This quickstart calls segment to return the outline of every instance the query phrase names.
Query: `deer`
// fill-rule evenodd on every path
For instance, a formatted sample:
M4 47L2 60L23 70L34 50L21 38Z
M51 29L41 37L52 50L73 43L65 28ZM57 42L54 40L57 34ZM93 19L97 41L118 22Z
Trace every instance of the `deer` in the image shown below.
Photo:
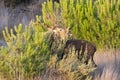
M65 44L65 43L68 38L72 38L72 35L69 31L69 27L67 28L58 27L54 27L52 30L52 35L51 33L49 44L50 44L50 48L53 54L57 49L56 48L60 47L60 46ZM53 47L54 47L54 48L53 49Z
M63 39L64 41L68 36L68 29L60 28L56 27L58 28L54 28L52 31L52 34L50 40L50 44L51 42L50 47L51 47L54 41L58 40L63 43Z
M96 51L96 46L92 43L85 40L69 39L71 40L67 40L67 41L64 48L62 53L57 55L58 59L56 60L59 61L62 59L63 59L63 58L65 54L68 55L69 49L74 46L75 50L75 54L77 54L77 57L80 61L82 58L85 54L85 52L87 52L86 57L85 64L88 64L89 59L91 59L94 65L97 66L94 61L93 58L94 54ZM81 55L80 53L81 51Z

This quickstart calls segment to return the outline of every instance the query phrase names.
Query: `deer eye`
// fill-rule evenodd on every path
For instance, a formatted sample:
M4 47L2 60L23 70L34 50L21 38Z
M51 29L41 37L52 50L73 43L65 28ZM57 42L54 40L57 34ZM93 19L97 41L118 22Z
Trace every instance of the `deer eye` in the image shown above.
M62 29L59 30L62 31Z

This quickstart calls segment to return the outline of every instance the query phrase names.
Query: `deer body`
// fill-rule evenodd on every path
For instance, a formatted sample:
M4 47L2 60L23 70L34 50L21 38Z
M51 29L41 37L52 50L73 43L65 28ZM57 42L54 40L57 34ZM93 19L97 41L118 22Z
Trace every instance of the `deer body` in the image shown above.
M78 59L82 60L80 59L86 54L83 53L87 52L86 57L87 55L87 58L85 62L87 65L89 60L91 57L92 62L95 64L93 60L94 53L96 52L96 46L93 44L85 40L67 40L67 41L64 48L63 53L58 55L58 60L61 60L65 54L67 54L70 48L74 46L75 50L75 52L77 55ZM80 53L81 51L81 55ZM80 58L80 57L81 57L81 58Z

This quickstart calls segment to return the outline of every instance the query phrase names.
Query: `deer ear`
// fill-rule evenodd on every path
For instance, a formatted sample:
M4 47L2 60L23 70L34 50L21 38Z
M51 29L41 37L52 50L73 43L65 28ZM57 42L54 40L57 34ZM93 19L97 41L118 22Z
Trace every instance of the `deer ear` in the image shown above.
M50 28L46 28L50 31L52 31L52 29Z
M66 32L69 32L70 28L69 26L66 30Z

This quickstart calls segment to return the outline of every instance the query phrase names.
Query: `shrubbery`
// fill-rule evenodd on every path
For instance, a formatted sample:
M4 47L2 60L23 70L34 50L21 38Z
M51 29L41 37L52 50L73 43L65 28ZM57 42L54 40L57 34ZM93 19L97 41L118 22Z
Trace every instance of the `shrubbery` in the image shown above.
M119 18L120 8L120 1L118 0L112 0L108 1L104 0L63 0L65 1L60 0L60 4L56 3L54 4L54 8L51 1L47 3L44 3L43 6L42 10L44 23L48 25L52 25L55 23L59 24L63 27L70 27L72 34L78 39L84 39L92 42L96 44L98 48L119 48L120 46L120 40L119 42L120 36L120 22Z
M9 30L6 28L3 32L4 37L7 44L7 46L1 47L0 50L0 70L1 74L0 75L3 75L9 79L7 80L19 79L23 80L27 78L32 79L33 77L40 76L45 70L48 62L50 58L49 45L49 36L46 32L46 27L50 27L55 25L56 24L62 27L70 27L70 30L76 39L84 39L92 42L96 44L98 49L105 48L119 48L120 46L120 26L120 14L119 16L120 10L120 1L118 0L112 0L110 1L104 0L60 0L60 3L56 3L56 1L53 5L52 1L48 1L43 4L42 5L42 16L37 16L36 21L29 24L29 26L24 29L23 30L22 24L21 24L13 29ZM77 74L73 76L79 76L75 78L81 78L89 74L93 68L94 67L90 68L90 66L85 66L84 69L88 70L84 73L88 73L87 74L83 74L83 72L79 73L84 75L80 76ZM85 65L80 63L80 67L77 69L81 69L82 65ZM58 66L60 67L64 70L62 66ZM14 35L14 31L15 29L15 33ZM74 72L72 73L76 73L78 72ZM65 61L66 60L62 61L65 62ZM63 63L66 64L68 63Z
M44 37L48 34L45 34L43 29L42 29L40 25L34 24L33 25L37 25L36 26L32 26L32 25L32 23L30 27L26 27L23 31L23 28L21 24L20 24L17 29L15 26L16 36L14 33L13 35L13 30L11 29L9 34L7 27L3 32L7 46L3 47L1 47L0 54L1 61L0 62L0 71L1 71L3 75L7 75L7 78L12 80L15 79L22 79L22 80L26 78L30 78L34 77L39 76L41 75L44 70L45 72L45 68L50 57L49 53L50 53L48 49L49 48L48 44L48 40ZM36 21L35 23L37 23Z

